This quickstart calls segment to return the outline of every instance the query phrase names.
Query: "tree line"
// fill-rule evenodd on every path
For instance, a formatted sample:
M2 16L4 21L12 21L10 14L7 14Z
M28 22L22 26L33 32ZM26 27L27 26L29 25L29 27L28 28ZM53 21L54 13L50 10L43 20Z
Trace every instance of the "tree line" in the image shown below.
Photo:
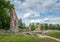
M60 30L60 24L54 24L42 23L30 23L29 28L30 26L31 30L35 30L35 28L39 25L41 30Z
M58 24L51 24L43 23L45 24L40 24L42 31L43 29L48 30L60 30L60 25Z

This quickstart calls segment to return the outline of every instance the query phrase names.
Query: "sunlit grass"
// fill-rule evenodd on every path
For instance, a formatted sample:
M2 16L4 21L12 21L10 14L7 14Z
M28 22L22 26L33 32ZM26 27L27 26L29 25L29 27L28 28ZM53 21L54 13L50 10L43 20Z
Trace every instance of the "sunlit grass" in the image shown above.
M56 32L52 33L46 34L53 37L58 38L60 39L60 32Z
M46 38L44 39L38 38L37 36L33 36L29 35L30 36L24 35L20 35L8 34L0 34L0 42L57 42L57 41Z

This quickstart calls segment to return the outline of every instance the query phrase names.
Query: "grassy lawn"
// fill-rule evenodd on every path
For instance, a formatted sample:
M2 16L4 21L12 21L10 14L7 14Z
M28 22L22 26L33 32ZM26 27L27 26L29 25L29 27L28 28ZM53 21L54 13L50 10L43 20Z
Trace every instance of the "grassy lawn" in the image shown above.
M25 35L27 36L21 35L17 35L9 34L11 35L7 34L0 34L0 42L57 42L57 41L46 38L44 39L39 38L35 36L29 36Z
M20 29L19 32L26 32L26 30L24 29Z
M57 32L53 33L46 34L53 37L58 38L60 39L60 32Z

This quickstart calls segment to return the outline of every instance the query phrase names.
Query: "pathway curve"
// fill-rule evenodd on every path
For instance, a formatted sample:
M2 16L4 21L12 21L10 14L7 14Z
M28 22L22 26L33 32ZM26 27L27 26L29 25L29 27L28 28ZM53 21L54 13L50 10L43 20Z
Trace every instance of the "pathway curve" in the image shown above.
M42 38L48 38L53 39L60 42L60 39L59 39L49 36L38 34L36 35Z

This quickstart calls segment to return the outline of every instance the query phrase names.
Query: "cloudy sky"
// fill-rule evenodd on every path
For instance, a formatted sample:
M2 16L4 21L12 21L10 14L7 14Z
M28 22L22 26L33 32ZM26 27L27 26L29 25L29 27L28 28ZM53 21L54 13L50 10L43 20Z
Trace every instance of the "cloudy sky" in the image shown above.
M47 23L60 24L60 0L10 0L13 5L14 3L15 7L16 13L19 19L22 18L23 22L26 23L27 26L28 24L33 22L38 23Z

